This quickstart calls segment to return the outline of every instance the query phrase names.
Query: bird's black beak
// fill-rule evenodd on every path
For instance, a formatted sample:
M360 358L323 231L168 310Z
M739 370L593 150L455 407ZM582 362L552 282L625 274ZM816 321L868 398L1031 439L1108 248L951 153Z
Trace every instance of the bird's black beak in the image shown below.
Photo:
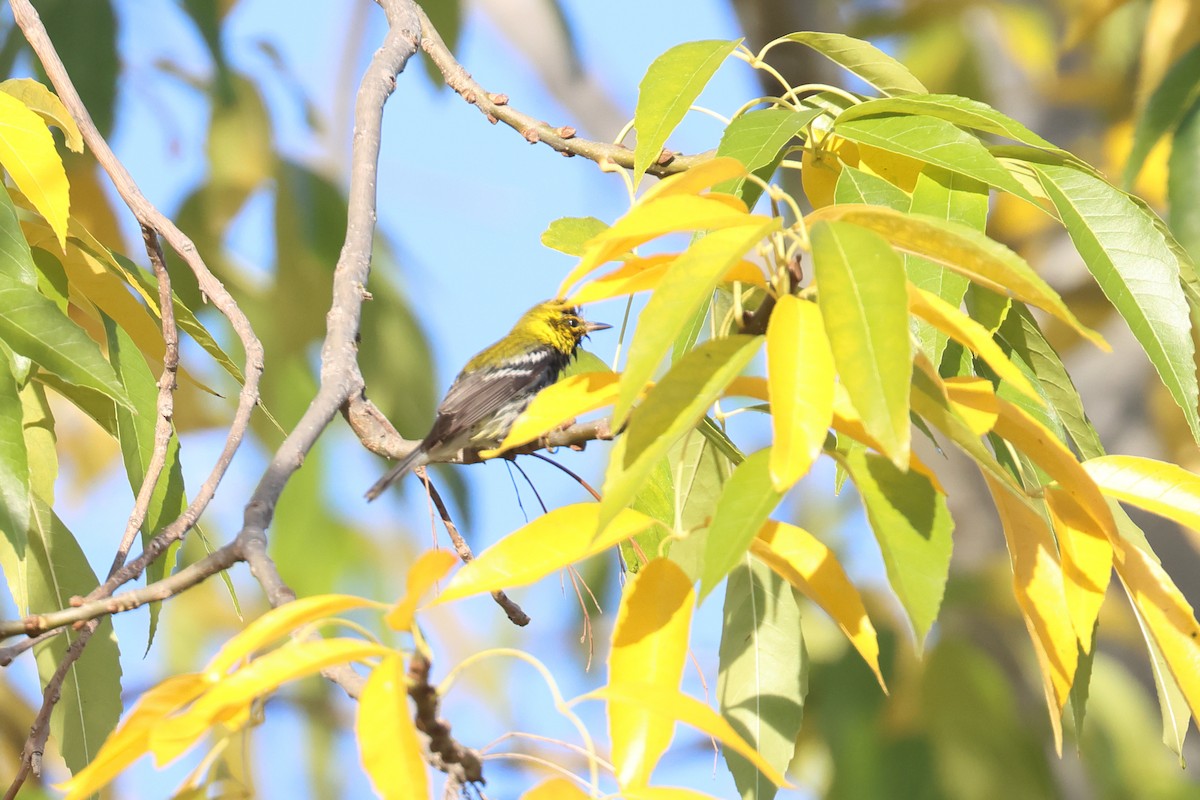
M585 322L585 334L589 334L592 332L609 329L613 326L605 323L593 322Z

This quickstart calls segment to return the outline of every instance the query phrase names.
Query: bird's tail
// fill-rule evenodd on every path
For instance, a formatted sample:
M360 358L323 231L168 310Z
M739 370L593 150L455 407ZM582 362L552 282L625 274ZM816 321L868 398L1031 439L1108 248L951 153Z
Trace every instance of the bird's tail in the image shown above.
M427 462L424 459L426 453L423 447L417 447L408 455L396 464L373 485L365 494L367 500L372 501L382 494L387 488L413 468L420 466Z

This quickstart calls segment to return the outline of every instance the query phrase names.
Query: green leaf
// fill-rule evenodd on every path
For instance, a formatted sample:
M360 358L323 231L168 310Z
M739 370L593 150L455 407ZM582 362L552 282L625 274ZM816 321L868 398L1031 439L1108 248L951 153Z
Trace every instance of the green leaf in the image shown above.
M0 559L0 564L4 569L6 581L18 605L24 602L24 582L22 570L26 557L27 533L30 521L29 500L31 493L28 452L26 448L23 427L23 410L18 386L4 354L0 352L0 535L6 552Z
M840 114L837 120L838 124L856 119L886 115L919 115L938 118L958 126L1002 136L1015 141L1062 155L1070 155L1018 122L1003 114L984 103L957 95L939 94L923 94L892 98L872 99L860 104L851 106Z
M573 256L582 256L587 242L595 236L607 229L609 225L601 220L590 217L566 217L553 220L541 236L541 243L548 248Z
M637 139L635 149L634 186L638 185L648 168L657 161L670 134L681 121L716 71L740 43L741 39L729 41L723 40L708 40L684 43L673 47L661 55L651 64L639 85L639 94L634 117Z
M69 670L62 686L61 698L51 714L50 731L71 771L77 772L90 762L109 733L114 729L122 711L119 652L110 619L104 618L78 661ZM85 595L99 584L73 535L46 504L35 495L29 537L28 580L29 608L33 612L70 608L71 597ZM79 634L69 629L65 635L54 637L33 648L43 687L62 660L67 649Z
M936 117L921 115L917 116L885 116L858 118L836 124L833 131L847 139L937 166L1011 193L1030 202L1035 202L1030 194L978 139L952 123Z
M0 185L0 275L22 285L33 287L37 284L36 272L31 251L20 226L13 203L7 191Z
M1123 183L1127 188L1132 185L1150 152L1162 137L1175 130L1200 98L1200 44L1193 47L1173 63L1148 99L1135 127L1131 149L1123 173Z
M902 472L886 459L869 452L851 451L842 457L862 500L871 526L880 545L889 582L905 610L915 633L917 650L921 649L928 631L937 617L943 596L951 558L953 521L947 508L945 496L940 494L925 476L915 471Z
M706 597L731 570L745 559L750 544L783 496L773 488L769 472L770 448L765 448L747 457L734 471L727 482L717 503L708 529L700 587L700 599Z
M1195 190L1200 184L1200 102L1195 102L1182 120L1175 134L1168 162L1168 178L1167 185L1171 228L1178 240L1194 260L1200 257L1200 194ZM1197 302L1193 297L1192 304L1196 306Z
M103 320L111 363L133 404L136 413L120 407L116 410L117 433L127 476L135 498L145 479L153 453L158 412L157 408L158 390L155 378L144 358L130 337L105 315ZM172 429L167 445L163 470L153 490L141 530L143 547L159 531L182 514L187 505L179 453L179 442ZM146 568L145 583L152 583L162 578L170 561L166 558L160 558ZM153 642L161 604L156 602L150 605L150 629L147 647Z
M737 335L708 341L686 355L653 387L632 415L625 435L619 438L610 455L598 524L598 531L604 528L640 489L645 478L673 444L691 431L720 393L745 367L758 351L763 337Z
M799 32L783 37L787 40L805 45L846 69L882 93L889 96L902 95L925 94L928 89L899 62L869 43L842 34L822 32Z
M751 173L768 182L783 158L786 146L821 112L813 109L798 112L787 108L769 108L749 112L733 120L723 133L716 155L737 158ZM751 209L763 193L760 185L744 177L716 185L713 191L726 192L740 196Z
M761 561L747 557L730 573L726 586L716 695L721 713L736 731L780 772L785 772L794 754L801 725L808 682L808 659L802 633L800 605L793 589ZM750 762L727 748L723 754L743 800L772 800L778 791Z
M16 283L6 278L0 278L0 338L19 354L27 356L43 368L56 374L71 383L100 391L129 409L131 404L112 369L96 344L81 328L58 309L54 302L27 286Z
M882 178L849 165L843 165L835 186L834 199L837 204L857 203L880 206L899 211L908 211L911 204L911 197L900 188Z
M49 503L53 503L55 483L58 475L58 464L56 444L55 419L44 388L38 381L28 381L20 391L24 440L29 466L29 480L32 494ZM40 377L47 373L38 373Z
M901 258L883 238L871 231L848 223L821 221L810 230L819 304L839 375L856 410L860 413L866 430L897 464L907 465L910 445L909 390L913 364L909 340L906 284Z
M1198 391L1189 310L1181 285L1179 261L1154 221L1121 191L1095 176L1067 166L1048 164L1032 164L1079 252L1103 291L1125 320L1183 412L1194 437L1200 443L1200 415L1197 411Z
M694 242L670 267L649 299L639 318L649 323L636 325L613 414L613 420L624 421L636 397L653 377L656 370L686 325L694 319L697 309L707 305L720 278L770 231L780 224L776 218L753 226L747 225L715 231Z
M908 211L949 220L983 231L986 225L988 206L988 191L985 184L936 167L926 167L918 177ZM904 258L906 274L913 284L936 295L956 308L960 306L969 284L969 279L921 256L906 254ZM948 335L924 321L913 318L917 343L934 364L939 364L948 340Z

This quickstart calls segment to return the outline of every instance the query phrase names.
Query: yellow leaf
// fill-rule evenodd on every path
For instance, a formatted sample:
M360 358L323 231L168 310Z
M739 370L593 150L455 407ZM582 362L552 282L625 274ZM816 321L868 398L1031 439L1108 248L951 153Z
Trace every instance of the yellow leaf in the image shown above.
M679 258L679 254L662 254L641 258L631 258L619 268L584 284L569 300L572 304L582 305L605 299L624 296L655 289L675 260ZM761 268L749 261L742 261L733 265L721 280L725 282L736 281L762 287L767 285Z
M1113 542L1119 541L1111 511L1095 483L1067 447L1046 427L1018 407L1000 398L996 398L998 415L994 431L1029 457L1060 484L1080 506L1101 532ZM949 396L956 402L969 406L975 401L973 397L958 390L954 383L946 382L946 388Z
M855 165L860 169L884 179L910 195L915 188L917 179L925 165L916 159L901 155L869 145L858 143L857 148L858 161Z
M844 164L858 165L858 145L835 135L827 135L821 142L819 148L805 148L802 155L801 179L804 192L813 208L818 208L833 204L836 185Z
M847 436L883 454L882 447L866 430L861 417L851 402L845 388L839 383L834 386L833 428L837 433ZM946 494L935 472L922 461L917 454L910 451L908 469L917 472L926 477L940 494Z
M565 778L557 777L545 781L522 795L520 800L589 800L590 795L579 788L576 784Z
M386 616L385 621L393 630L406 631L412 628L415 611L421 599L434 585L446 575L458 560L454 554L444 550L432 550L424 552L413 564L408 571L406 594Z
M1054 540L1043 516L1013 498L1003 486L986 474L985 478L1000 516L1012 567L1014 592L1037 656L1050 715L1057 753L1061 756L1062 746L1061 715L1075 675L1078 653L1076 634L1067 608L1062 575Z
M756 766L768 780L780 787L790 787L783 775L763 759L761 755L738 734L722 716L708 706L692 697L678 692L668 693L656 687L640 683L625 684L610 684L580 697L575 702L591 699L636 706L674 721L686 724L715 739L744 757Z
M407 681L402 656L394 653L385 657L370 674L359 699L356 730L363 766L378 795L387 800L427 800L430 794L430 783L408 702Z
M204 674L211 683L222 679L229 669L255 652L264 648L302 625L356 608L375 607L380 609L383 605L371 600L345 595L330 594L298 599L273 609L250 623L244 630L226 643L208 664Z
M748 225L757 227L766 224L768 218L747 213L707 196L670 195L645 203L638 203L612 226L596 236L590 241L581 261L568 275L560 286L559 296L568 296L570 288L601 265L629 252L633 248L645 242L673 232L712 230Z
M235 718L254 700L272 692L283 684L316 673L333 665L365 661L370 658L384 657L395 652L382 645L357 639L336 638L293 641L258 658L214 684L185 711L173 717L168 725L158 726L150 735L150 748L159 764L170 761L186 752L207 729Z
M69 780L55 788L66 793L66 800L81 800L92 795L112 781L133 763L148 752L151 731L160 724L170 724L168 717L189 703L202 693L208 684L201 675L194 673L172 676L144 693L121 724L108 738L88 765Z
M781 494L806 474L821 451L832 421L835 372L833 357L818 305L787 294L778 300L768 323L766 347L772 423L774 437L770 457L769 472L774 489Z
M625 590L614 629L609 664L610 684L642 683L654 691L669 695L678 693L688 647L688 637L696 597L692 582L678 565L666 558L655 558L639 570ZM617 704L609 707L609 724L613 761L619 785L623 788L645 785L658 761L669 745L673 734L673 721L629 705Z
M627 789L621 793L623 800L716 800L712 796L695 790L679 787L646 786L633 789Z
M446 588L429 606L438 605L472 595L530 584L549 574L634 536L657 522L653 518L629 508L622 509L599 537L593 538L598 522L599 503L581 503L554 509L507 536L486 550L456 573Z
M724 181L743 177L747 174L745 166L737 159L730 157L716 157L700 163L683 172L664 178L643 193L637 202L644 203L659 198L675 195L697 195L713 186ZM743 202L742 211L746 210Z
M976 436L982 436L991 431L994 427L999 414L997 398L990 380L980 378L963 376L947 379L940 384L945 387L954 384L954 396L972 398L969 404L956 401L947 390L946 399L950 408L970 429Z
M938 296L908 282L908 300L910 312L920 317L948 336L971 350L986 362L1000 378L1009 382L1016 389L1041 405L1043 400L1026 377L1006 355L992 337L989 330Z
M611 372L590 372L571 376L563 379L539 392L526 410L517 418L505 439L497 449L480 454L488 457L535 440L578 416L614 403L617 396L620 374Z
M1194 535L1200 534L1200 476L1174 464L1153 459L1122 455L1108 455L1084 461L1083 467L1105 495L1175 521Z
M1112 574L1114 553L1112 543L1066 492L1057 487L1046 487L1047 505L1058 543L1063 572L1064 590L1068 612L1078 640L1084 652L1091 652L1095 624Z
M771 520L765 524L751 544L750 552L813 601L831 616L872 670L885 693L887 689L878 663L879 649L876 631L868 616L858 591L848 578L833 552L803 528Z
M25 106L38 115L49 125L55 125L63 132L65 143L69 150L78 153L82 153L84 144L81 133L74 119L59 97L43 84L38 81L26 78L19 78L0 81L0 90L21 101Z
M60 247L65 247L69 214L69 187L64 168L47 125L39 116L18 99L0 91L0 162L15 184L54 230Z
M1200 629L1192 608L1169 576L1150 554L1135 546L1130 546L1117 556L1115 566L1129 595L1150 631L1187 702L1194 719L1200 720Z

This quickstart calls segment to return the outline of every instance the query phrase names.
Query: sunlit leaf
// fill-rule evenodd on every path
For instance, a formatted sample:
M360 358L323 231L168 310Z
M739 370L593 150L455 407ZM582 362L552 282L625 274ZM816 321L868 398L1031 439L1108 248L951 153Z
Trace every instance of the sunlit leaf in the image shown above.
M409 707L407 688L408 684L402 656L394 653L384 657L370 674L359 698L356 732L364 768L379 796L388 800L428 800L430 784L421 747Z
M862 499L871 527L880 546L889 582L905 610L914 630L917 649L921 648L940 608L950 563L953 524L944 495L937 492L928 478L914 471L902 472L886 459L859 449L845 454L843 461Z
M22 566L25 561L30 515L30 496L31 492L29 456L24 439L23 426L23 411L17 383L4 355L0 352L0 532L10 552L5 554L2 560L7 584L19 608L25 605L25 591Z
M829 614L872 670L881 687L886 690L879 663L879 648L876 631L868 616L860 594L848 577L835 555L829 548L802 528L771 520L764 525L751 545L750 553L760 559Z
M0 82L0 90L20 100L25 106L43 118L47 124L56 126L63 132L65 143L69 150L78 153L83 152L83 138L77 124L59 97L41 82L27 78L16 78Z
M714 187L732 180L745 177L747 169L739 159L723 155L719 155L703 161L685 171L662 179L644 191L638 199L639 204L649 203L669 196L696 195L713 187L714 193L705 196L709 199L725 202L732 208L743 210L748 209L748 204L729 193L718 192Z
M639 94L634 116L634 123L637 133L633 179L636 187L646 171L658 158L670 134L683 119L692 104L721 65L741 41L705 40L676 45L661 55L651 64L639 85Z
M766 349L773 435L769 475L776 491L784 492L806 474L821 451L833 414L834 363L819 305L787 295L778 299L768 324Z
M487 451L489 455L522 445L550 432L567 421L589 412L611 404L615 402L620 374L611 372L588 372L567 377L539 392L527 409L517 418L504 441L495 451Z
M717 149L717 155L733 157L743 164L745 170L768 182L782 159L787 146L820 112L815 109L797 111L787 108L772 107L748 112L732 120L725 130ZM740 177L715 186L716 190L732 193L742 198L752 208L764 190L757 182Z
M771 456L769 447L750 455L738 466L725 484L713 512L712 520L708 528L701 575L700 597L705 598L734 566L744 561L745 554L758 531L783 496L773 488L768 466Z
M554 509L507 536L483 552L457 572L443 591L430 605L438 605L472 595L526 585L582 559L611 547L657 523L652 518L631 509L622 509L605 528L599 538L595 536L600 506L594 503L581 503Z
M1061 756L1062 744L1061 716L1075 673L1078 650L1076 635L1067 606L1055 541L1043 515L1012 499L1011 494L986 477L999 514L1009 553L1013 576L1013 589L1037 656L1057 751Z
M1069 616L1081 648L1086 653L1090 653L1098 615L1112 575L1114 554L1112 543L1099 531L1075 501L1062 488L1046 487L1047 505L1058 545L1062 566L1065 599Z
M904 191L883 178L849 165L844 165L838 177L834 190L834 201L839 204L859 204L878 205L900 211L908 211L911 201L910 196Z
M608 224L594 217L564 217L552 221L541 237L542 244L549 248L573 256L581 256L590 240L608 228Z
M1148 458L1123 455L1109 455L1085 461L1083 467L1105 495L1175 521L1196 535L1200 533L1200 477L1177 465Z
M910 434L908 397L912 366L908 329L905 279L901 259L882 237L864 229L839 222L820 222L811 229L814 267L819 288L818 301L839 375L867 430L896 464L907 465L910 451Z
M406 593L385 617L385 622L394 630L405 631L413 627L415 611L426 593L440 580L446 575L458 560L454 554L446 550L430 550L422 554L410 567L407 576Z
M0 275L16 283L31 287L37 286L37 272L29 245L24 235L13 203L7 191L0 191Z
M1123 183L1127 188L1131 186L1142 168L1148 155L1161 138L1178 127L1184 117L1200 97L1200 45L1196 45L1172 64L1160 83L1149 96L1142 111L1138 116L1131 149L1125 164Z
M565 778L555 777L545 781L521 795L520 800L588 800L591 796L578 787L575 783Z
M645 565L625 589L614 628L609 663L609 684L641 683L669 696L678 693L688 649L689 632L696 597L692 582L674 562L658 557ZM609 704L609 724L613 761L618 782L623 787L645 785L672 738L674 725L670 720L629 705Z
M13 181L55 231L60 246L65 248L69 210L69 187L63 165L45 121L18 99L7 93L0 92L0 163Z
M928 91L921 82L909 72L907 68L886 53L868 42L837 33L817 32L796 32L783 38L788 41L800 43L814 50L855 75L884 94L892 96L901 95L923 94Z

